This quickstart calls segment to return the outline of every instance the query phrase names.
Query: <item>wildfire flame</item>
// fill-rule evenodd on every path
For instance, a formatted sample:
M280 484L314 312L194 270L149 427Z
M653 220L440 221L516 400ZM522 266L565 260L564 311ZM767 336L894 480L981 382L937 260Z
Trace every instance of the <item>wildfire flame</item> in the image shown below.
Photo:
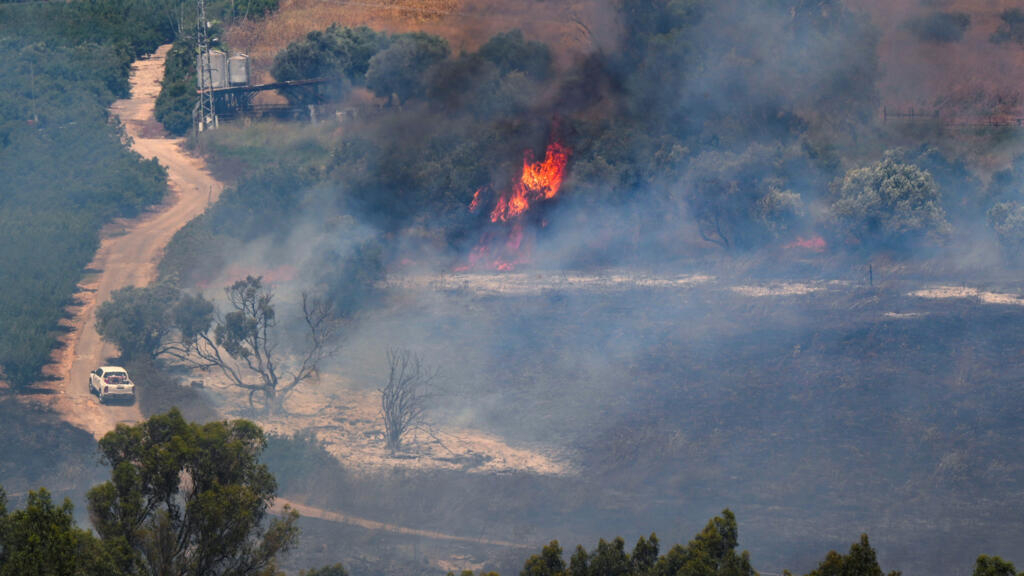
M551 199L556 196L561 186L570 153L568 148L557 142L548 145L544 161L534 161L533 152L528 150L524 153L523 170L519 182L514 185L510 191L501 194L490 216L492 222L506 222L527 211L532 203L544 199Z
M473 198L469 206L470 212L475 212L479 207L481 200L481 193L483 189L478 189L474 194Z
M527 261L528 256L523 249L524 233L522 217L537 201L552 199L558 195L572 150L556 141L548 144L543 161L535 161L533 151L524 152L523 169L519 180L510 189L499 194L496 203L489 216L492 223L510 223L512 227L503 233L506 237L503 247L495 247L496 230L488 231L469 257L469 266L474 267L484 265L500 271L508 271ZM485 188L476 190L469 206L471 212L477 212L482 205Z

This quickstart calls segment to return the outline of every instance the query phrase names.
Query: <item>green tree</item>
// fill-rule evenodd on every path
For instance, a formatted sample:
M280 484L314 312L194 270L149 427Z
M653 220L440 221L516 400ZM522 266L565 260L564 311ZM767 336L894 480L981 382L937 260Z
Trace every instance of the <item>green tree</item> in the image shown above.
M184 135L192 126L192 114L196 101L196 51L194 46L189 40L177 40L166 57L164 75L161 81L161 89L155 104L155 117L169 133L176 135Z
M1005 561L1000 557L994 556L981 555L977 558L973 576L1016 576L1017 573L1015 567L1012 563Z
M125 361L147 358L155 358L161 351L164 340L173 327L168 313L178 298L178 290L164 285L143 288L131 287L122 288L113 292L111 299L102 304L96 314L96 328L100 336L118 346Z
M728 249L753 247L798 225L803 212L803 204L800 195L787 189L781 168L790 154L788 150L778 147L755 144L740 153L712 151L702 153L692 161L681 195L698 224L698 230L703 239Z
M532 556L525 563L521 576L757 576L751 566L748 552L738 554L735 550L738 544L738 530L735 517L731 511L724 509L722 516L713 518L704 529L686 546L676 545L664 556L659 557L659 540L653 532L648 539L641 537L630 555L625 550L625 542L621 537L608 542L601 538L595 550L589 552L582 546L577 546L567 569L562 558L562 549L556 540L543 548L541 554Z
M382 245L374 240L369 240L353 247L349 253L343 254L334 249L328 249L322 257L317 267L318 282L327 286L325 297L330 301L334 309L339 315L348 317L370 304L380 294L379 284L386 279L386 270L384 262Z
M50 495L45 489L29 493L28 501L25 508L8 514L4 492L0 487L0 576L92 576L117 575L118 571L98 540L89 532L75 527L73 519L73 506L68 498L59 506L53 503Z
M246 420L200 424L187 423L176 409L133 426L122 424L99 441L102 457L112 468L112 480L92 488L87 495L91 520L98 533L120 559L121 569L128 573L204 576L213 574L250 575L275 574L276 557L292 548L298 539L297 513L286 508L284 517L271 519L268 512L277 488L275 479L258 459L267 442L261 428Z
M436 36L418 32L394 37L389 47L373 56L370 60L366 76L367 87L379 96L386 96L391 103L393 96L397 96L399 103L424 95L425 89L425 80L431 67L445 60L449 54L449 47L446 39Z
M997 203L987 212L988 224L995 232L1000 242L1011 256L1019 255L1024 244L1024 207L1015 201Z
M111 218L136 216L146 206L159 201L166 188L164 171L155 160L146 160L126 149L121 128L108 120L107 107L122 89L130 58L127 45L114 46L115 36L102 43L77 45L68 20L80 10L96 10L91 19L106 9L115 10L111 2L101 1L58 5L3 5L0 10L0 128L0 232L0 369L3 379L17 390L39 379L41 368L51 362L51 353L60 333L58 323L98 245L100 228ZM62 158L61 162L40 162L39 158Z
M543 547L541 554L532 556L526 561L523 569L520 573L520 576L562 576L566 568L564 560L562 558L562 549L557 540L553 540L547 545Z
M652 533L648 539L640 538L635 546L630 558L632 566L632 573L639 575L649 574L654 568L657 562L659 553L659 542L656 534Z
M434 66L427 79L426 96L432 105L450 115L469 113L480 120L518 116L535 104L535 94L542 89L538 82L530 78L523 71L513 70L503 74L495 64L476 53L446 60Z
M702 576L706 575L729 576L756 576L751 566L749 554L745 551L740 554L735 551L738 544L738 527L735 516L730 510L726 509L721 516L713 518L697 536L686 546L677 545L658 560L654 573L666 576Z
M573 555L570 559L570 562L568 574L572 576L587 576L589 573L589 556L586 550L582 545L578 545Z
M832 213L841 230L864 244L872 243L893 244L926 236L936 239L944 237L951 230L941 203L941 194L931 175L914 165L897 162L891 152L884 159L872 165L848 171L845 176L834 184L834 200L831 206Z
M850 550L846 556L831 550L819 565L817 569L809 573L808 576L885 576L877 560L876 552L870 545L867 534L862 534L859 541L851 546ZM892 571L887 576L899 576L900 572Z
M335 24L323 31L310 32L304 39L293 42L275 56L271 71L275 79L283 81L323 78L339 80L322 87L317 91L290 90L287 96L297 103L313 103L314 97L336 99L345 96L351 85L360 85L364 82L371 58L386 47L390 41L387 35L364 26L352 28Z
M371 58L388 45L389 39L385 33L375 31L365 26L353 28L335 24L323 31L310 32L304 39L293 42L275 56L271 71L275 79L283 81L317 78L339 78L344 77L354 82L361 81L368 69Z
M549 48L543 43L525 40L521 31L517 29L508 32L497 34L479 49L478 54L484 59L494 64L503 75L513 71L519 71L536 80L545 80L551 71L552 58Z

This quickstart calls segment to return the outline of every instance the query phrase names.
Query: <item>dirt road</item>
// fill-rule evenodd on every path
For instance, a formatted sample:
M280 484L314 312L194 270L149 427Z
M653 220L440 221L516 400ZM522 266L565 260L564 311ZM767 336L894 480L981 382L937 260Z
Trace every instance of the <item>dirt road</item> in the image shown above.
M67 347L50 372L60 379L52 383L54 393L50 398L54 408L69 422L90 432L98 438L121 422L134 422L142 419L137 405L103 406L88 391L88 373L117 355L116 347L101 340L95 329L95 311L100 304L109 299L113 291L126 286L144 286L155 278L157 265L166 246L176 231L204 211L207 205L218 197L222 187L205 169L202 161L187 154L182 147L183 139L168 138L154 117L155 100L159 92L165 58L170 46L160 48L152 57L136 62L132 69L130 99L114 102L111 111L125 123L127 135L133 139L132 148L146 159L156 157L167 170L170 190L164 203L137 219L115 222L104 231L104 238L90 268L99 271L81 283L83 304L73 309L72 331L66 340Z
M154 118L154 109L165 58L170 46L163 46L150 58L136 62L133 66L131 99L114 102L112 110L125 124L127 134L133 139L132 148L146 158L156 158L168 171L170 194L163 204L138 219L116 222L106 230L100 248L89 268L98 271L81 283L83 304L73 309L72 331L67 338L65 350L48 371L59 378L49 385L54 394L42 397L68 422L100 438L119 423L140 421L142 417L137 405L102 405L88 391L88 373L118 354L116 347L101 340L95 329L95 312L99 305L108 300L112 292L122 287L146 285L155 278L157 264L174 233L199 214L219 196L223 186L206 171L203 160L187 155L182 148L182 139L168 138ZM517 546L512 543L451 535L393 525L316 508L279 499L278 506L289 504L305 516L352 524L370 529L435 539L462 541L499 546Z
M282 498L277 498L271 512L282 515L284 506L288 506L297 511L301 516L358 526L370 530L376 530L405 535L440 540L463 542L510 548L534 548L533 544L527 544L473 537L457 536L429 530L416 529L390 524L308 506Z

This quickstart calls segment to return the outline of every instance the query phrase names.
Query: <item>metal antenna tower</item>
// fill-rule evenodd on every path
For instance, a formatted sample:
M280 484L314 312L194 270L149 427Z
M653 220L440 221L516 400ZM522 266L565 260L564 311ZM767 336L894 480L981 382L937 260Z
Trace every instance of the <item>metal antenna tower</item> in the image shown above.
M200 85L197 122L198 131L218 126L213 91L213 85L212 62L207 31L207 21L205 11L205 0L197 0L197 31L196 35L197 47L197 71Z

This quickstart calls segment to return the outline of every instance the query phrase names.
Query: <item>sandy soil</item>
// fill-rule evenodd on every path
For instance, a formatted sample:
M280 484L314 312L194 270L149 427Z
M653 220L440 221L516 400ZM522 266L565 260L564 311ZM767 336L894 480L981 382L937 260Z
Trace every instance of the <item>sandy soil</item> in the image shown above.
M400 276L389 279L387 287L408 290L467 291L479 294L508 295L534 295L557 291L580 291L609 292L642 288L669 288L684 289L714 281L715 277L699 274L655 275L623 270L611 270L602 274L591 274L571 272L489 273L458 273L439 275L433 274Z
M457 470L469 473L491 473L524 472L542 475L563 476L575 473L571 456L548 446L512 446L499 437L481 431L441 425L410 431L403 450L393 455L386 449L382 422L380 416L380 396L376 391L363 389L338 374L322 374L322 387L312 384L297 388L286 402L286 413L277 415L253 415L248 406L246 393L216 378L206 380L223 414L254 419L268 432L290 435L300 431L312 430L328 451L352 472L367 473L387 471L397 468L416 470Z
M834 281L813 281L809 282L773 282L755 285L743 285L731 286L730 290L743 296L756 297L800 296L848 286L846 282Z
M929 299L975 299L982 303L989 304L1012 305L1024 305L1024 297L1019 295L1000 292L994 292L967 286L935 286L910 292L910 296Z
M103 406L88 391L88 372L117 355L116 347L101 340L95 329L95 310L117 289L128 286L144 286L154 279L157 265L165 247L176 231L205 210L206 206L217 198L222 187L205 169L202 161L187 154L182 147L183 140L168 138L154 118L155 99L159 92L166 53L171 48L167 45L160 48L152 57L138 61L133 66L131 80L131 98L114 102L111 112L120 118L134 150L146 158L156 157L168 171L170 192L164 203L137 219L116 221L104 229L100 248L89 268L98 272L86 276L80 286L81 305L70 310L74 318L68 323L73 330L65 339L66 347L58 353L47 372L58 379L46 384L53 394L42 398L69 422L90 432L98 438L121 422L136 422L142 418L137 405ZM146 382L135 382L144 387Z
M453 535L427 530L417 529L381 522L307 506L284 498L277 498L271 511L278 514L282 513L286 505L297 511L303 516L358 526L371 530L381 530L394 533L433 539L483 544L494 546L514 548L531 548L532 546L505 541Z

